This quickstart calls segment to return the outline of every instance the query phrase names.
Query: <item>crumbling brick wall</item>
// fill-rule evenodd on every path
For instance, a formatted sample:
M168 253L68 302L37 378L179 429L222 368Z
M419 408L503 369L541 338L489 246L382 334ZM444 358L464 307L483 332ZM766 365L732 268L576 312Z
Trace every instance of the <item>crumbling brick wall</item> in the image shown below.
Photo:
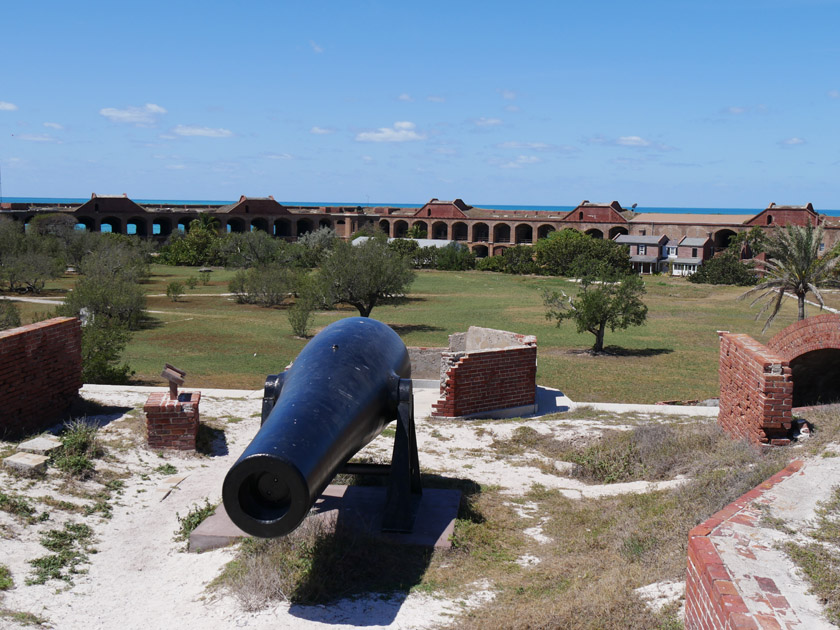
M441 395L439 401L433 405L433 416L444 417L458 417L505 409L534 406L536 394L536 372L537 344L536 337L473 327L467 332L451 336L450 349L441 355Z
M792 406L793 384L789 362L748 335L720 332L720 409L717 422L730 435L737 438L746 438L757 444L785 444L792 421Z
M82 385L81 346L81 328L78 318L60 317L0 332L0 435L7 438L14 438L45 429L60 419L68 410Z
M785 360L789 362L798 357L809 352L831 348L840 349L840 316L833 314L825 314L806 318L787 327L768 341L767 347Z
M182 450L195 450L199 423L199 408L201 392L181 392L176 399L170 398L169 392L159 392L151 394L143 407L147 418L147 443L150 448L168 448Z

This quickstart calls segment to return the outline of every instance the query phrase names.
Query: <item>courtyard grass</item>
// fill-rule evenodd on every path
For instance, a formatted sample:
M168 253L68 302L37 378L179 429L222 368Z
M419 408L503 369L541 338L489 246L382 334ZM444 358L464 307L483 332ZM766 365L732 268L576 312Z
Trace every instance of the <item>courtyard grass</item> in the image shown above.
M449 334L466 330L471 325L503 329L538 337L538 384L560 389L576 401L644 403L708 399L718 395L718 329L746 333L763 342L796 319L796 302L790 299L767 334L761 334L762 322L754 320L756 309L737 299L744 288L692 284L683 279L660 276L645 277L649 321L643 326L607 334L605 342L610 355L592 356L586 352L593 342L592 334L578 334L570 321L559 328L545 318L540 289L577 291L577 284L560 278L508 275L474 271L462 272L420 271L403 306L377 306L371 316L392 326L408 346L447 346ZM153 265L151 278L145 284L150 315L147 327L133 335L124 357L135 371L137 383L163 384L159 375L165 361L187 371L187 386L261 389L267 374L280 372L307 343L293 335L284 309L237 304L232 298L214 294L226 293L232 271L216 269L208 286L199 284L176 303L165 297L166 283L198 275L197 268ZM311 330L315 331L340 318L357 315L353 308L316 312ZM48 305L20 303L23 322L52 309ZM58 295L72 285L72 277L48 286L47 295ZM808 315L820 312L809 306Z

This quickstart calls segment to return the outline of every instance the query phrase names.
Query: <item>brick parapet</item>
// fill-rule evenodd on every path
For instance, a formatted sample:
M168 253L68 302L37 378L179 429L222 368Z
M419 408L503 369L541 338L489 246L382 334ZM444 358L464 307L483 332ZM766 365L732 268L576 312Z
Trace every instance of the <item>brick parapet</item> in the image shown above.
M81 324L76 317L59 317L0 332L0 435L10 439L46 429L67 413L82 384L81 343Z
M442 369L440 400L433 405L433 417L461 417L483 412L530 405L534 405L536 394L536 369L537 345L535 336L517 335L517 340L521 340L524 345L476 352L442 352Z
M147 443L150 448L168 448L182 450L195 450L199 421L199 408L201 393L197 392L181 392L177 399L170 398L169 392L157 392L151 394L144 405L144 410L147 420Z
M745 535L740 530L757 526L762 514L757 502L769 490L801 469L804 462L796 461L763 483L743 495L689 532L688 543L685 601L685 630L742 630L772 628L801 628L795 613L772 579L764 575L737 575L715 543L716 539L738 538L742 554L750 554L749 546L764 544L754 535Z

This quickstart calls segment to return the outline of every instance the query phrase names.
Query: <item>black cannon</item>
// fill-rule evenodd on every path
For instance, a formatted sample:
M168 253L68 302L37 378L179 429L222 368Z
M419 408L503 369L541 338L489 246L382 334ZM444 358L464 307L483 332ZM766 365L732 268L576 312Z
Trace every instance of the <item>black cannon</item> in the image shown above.
M323 491L338 472L390 474L383 517L383 531L412 531L414 499L421 493L419 468L413 417L413 399L408 352L400 337L385 324L368 318L355 317L341 320L326 327L307 344L286 373L267 376L260 430L226 476L223 486L223 503L232 521L248 534L261 537L277 537L291 532L300 524ZM398 420L391 465L348 463L349 459L378 435L393 420Z

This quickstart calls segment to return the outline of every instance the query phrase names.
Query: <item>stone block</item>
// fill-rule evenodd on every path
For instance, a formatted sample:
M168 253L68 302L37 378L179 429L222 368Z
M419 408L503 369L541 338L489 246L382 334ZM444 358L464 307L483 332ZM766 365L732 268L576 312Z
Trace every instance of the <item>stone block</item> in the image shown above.
M36 473L45 473L47 462L49 458L45 455L23 452L18 452L13 455L4 459L4 465L16 471L29 474Z
M28 440L18 445L16 450L41 455L48 455L62 445L61 441L56 437L49 435L44 435Z

